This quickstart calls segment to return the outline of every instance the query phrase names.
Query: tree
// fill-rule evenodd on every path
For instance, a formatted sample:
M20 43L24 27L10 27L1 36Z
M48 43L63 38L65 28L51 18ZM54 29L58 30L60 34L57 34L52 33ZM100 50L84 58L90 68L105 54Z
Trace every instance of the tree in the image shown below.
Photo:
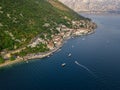
M15 59L14 55L13 57L12 55L10 58L11 61L14 61Z
M5 62L2 56L0 56L0 64Z

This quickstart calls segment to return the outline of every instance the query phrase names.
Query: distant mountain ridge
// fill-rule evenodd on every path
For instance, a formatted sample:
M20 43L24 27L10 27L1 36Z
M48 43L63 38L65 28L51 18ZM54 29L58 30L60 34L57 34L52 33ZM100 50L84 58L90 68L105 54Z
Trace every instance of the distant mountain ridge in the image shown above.
M102 11L107 11L105 12L112 11L120 11L120 0L58 0L60 1L71 8L78 12L83 11L99 11L97 12Z

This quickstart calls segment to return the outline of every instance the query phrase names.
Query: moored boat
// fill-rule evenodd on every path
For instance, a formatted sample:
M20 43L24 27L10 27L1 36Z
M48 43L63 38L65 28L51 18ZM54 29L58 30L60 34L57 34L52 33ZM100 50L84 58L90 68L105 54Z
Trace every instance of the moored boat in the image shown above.
M60 65L63 67L66 66L66 63L64 63Z

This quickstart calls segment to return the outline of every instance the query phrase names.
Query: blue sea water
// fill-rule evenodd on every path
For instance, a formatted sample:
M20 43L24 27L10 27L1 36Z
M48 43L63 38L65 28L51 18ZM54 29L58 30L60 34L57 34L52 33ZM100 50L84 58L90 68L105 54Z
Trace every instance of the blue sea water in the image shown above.
M106 15L85 15L88 17L92 18L92 20L96 22L98 26L95 33L87 36L81 37L77 37L69 40L65 43L61 49L61 51L54 53L51 57L42 59L34 60L29 61L29 63L21 63L8 67L1 69L0 70L0 90L120 90L120 16ZM65 67L61 67L62 62L63 63L67 63ZM70 53L72 54L69 58L68 55ZM76 61L77 63L74 62Z

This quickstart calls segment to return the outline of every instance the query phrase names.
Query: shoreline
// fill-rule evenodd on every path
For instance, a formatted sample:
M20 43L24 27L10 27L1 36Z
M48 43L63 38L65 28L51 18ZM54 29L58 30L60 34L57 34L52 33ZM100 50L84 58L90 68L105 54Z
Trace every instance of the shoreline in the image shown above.
M0 64L0 68L12 65L18 63L22 62L23 61L24 62L35 59L41 59L50 55L51 55L61 48L64 43L60 46L55 48L54 50L43 53L45 54L41 53L40 55L40 52L38 56L38 54L33 54L31 55L36 55L36 57L32 58L34 57L26 58L28 59L25 58L26 56L23 58L18 58L20 59L16 58L18 59L11 61L10 60L3 62L5 63Z
M48 57L57 51L56 51L59 50L64 45L65 41L67 41L69 39L73 37L77 37L78 36L80 37L80 36L85 36L85 35L88 35L91 34L95 32L95 29L89 29L89 30L88 29L84 30L84 33L82 32L77 34L72 34L72 35L68 36L63 39L61 44L53 48L55 48L47 52L44 52L44 53L32 53L32 54L27 55L23 57L18 58L16 60L13 61L10 61L10 60L6 61L4 63L0 64L0 68L2 68L7 66L10 66L14 64L19 63L23 61L23 62L26 62L27 63L28 60L33 60L33 59L41 59L48 56ZM88 30L88 31L87 30ZM87 31L87 32L86 32Z
M0 64L0 68L2 68L8 66L14 65L14 64L22 62L22 61L25 62L29 60L38 59L42 59L43 58L51 55L61 48L64 44L65 42L66 41L72 37L75 37L80 36L78 37L88 35L94 33L95 30L94 29L89 32L84 34L78 35L72 35L68 37L67 37L63 40L62 44L54 48L54 49L47 52L42 53L32 54L25 56L22 58L17 59L19 58L15 59L17 60L11 61L9 60L4 62L3 64Z

